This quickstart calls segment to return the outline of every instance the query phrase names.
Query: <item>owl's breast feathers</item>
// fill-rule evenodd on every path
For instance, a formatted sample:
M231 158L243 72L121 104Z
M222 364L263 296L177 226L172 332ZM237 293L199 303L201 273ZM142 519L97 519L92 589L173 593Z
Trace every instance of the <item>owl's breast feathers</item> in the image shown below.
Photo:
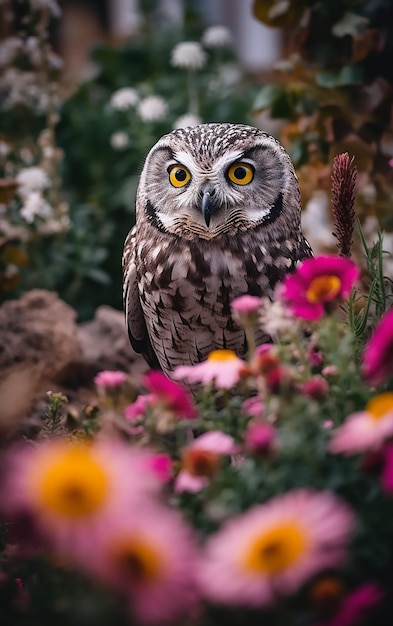
M211 241L200 239L189 241L156 230L151 224L145 222L132 230L126 240L123 261L124 285L124 304L131 343L136 351L142 353L152 368L159 366L168 373L178 365L198 362L205 359L212 350L222 348L232 349L240 356L245 356L247 349L244 332L232 321L230 304L233 299L246 293L258 296L271 296L276 285L286 274L294 269L298 261L312 255L311 249L301 234L296 242L278 238L273 244L264 240L263 231L240 233L235 237L223 235ZM266 337L261 329L257 339L262 342Z

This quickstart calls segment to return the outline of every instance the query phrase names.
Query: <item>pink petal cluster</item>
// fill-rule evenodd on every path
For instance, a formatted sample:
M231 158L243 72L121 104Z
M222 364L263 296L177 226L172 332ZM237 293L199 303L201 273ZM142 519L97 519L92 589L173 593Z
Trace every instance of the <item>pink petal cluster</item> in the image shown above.
M242 326L244 327L255 324L258 318L258 312L261 306L261 298L247 294L234 299L231 303L231 307L234 319Z
M146 457L146 461L147 469L153 472L153 473L161 482L165 483L169 482L173 477L173 462L170 456L166 454L158 454L148 454Z
M308 259L301 263L295 272L284 279L281 297L287 301L296 316L309 320L316 320L323 316L327 309L334 303L348 297L353 286L359 275L359 270L351 260L336 256L322 255L314 258Z
M217 388L228 389L237 384L241 376L246 367L246 362L238 358L235 353L229 350L216 350L211 353L206 361L190 366L180 366L175 369L172 374L173 378L180 380L184 380L191 384L196 383L201 383L204 385L214 384Z
M245 414L256 418L260 418L263 414L264 410L264 404L259 396L254 396L246 399L242 404L242 412Z
M387 392L371 399L364 410L349 415L343 425L336 429L329 444L329 451L335 454L339 453L348 455L365 452L369 450L375 450L381 447L385 441L393 435L393 393Z
M384 382L389 376L393 375L393 309L387 312L381 319L374 331L366 346L363 356L362 363L362 370L364 378L370 385L378 385Z
M249 423L244 436L244 443L247 450L253 454L258 456L260 455L264 456L273 449L277 434L275 428L267 422L255 422L257 421Z
M104 390L112 390L117 389L123 385L127 379L127 373L120 371L105 370L98 373L93 379L95 384L100 388Z
M238 450L232 437L220 431L210 431L196 438L185 450L183 456L186 466L190 469L182 469L176 478L175 483L175 492L180 493L186 491L193 493L197 492L204 488L209 482L210 478L210 471L215 471L221 456L235 454Z
M135 401L129 405L124 409L124 415L127 420L132 421L137 420L144 417L148 407L154 403L155 398L154 394L142 394L137 397Z
M174 412L179 419L191 419L197 416L195 404L191 395L186 389L175 382L169 379L160 371L150 370L143 378L143 382L146 387L154 398L154 403L161 403Z
M340 566L346 561L348 541L354 524L353 514L343 502L330 492L319 492L308 489L300 489L277 497L264 504L255 506L245 513L226 522L220 530L208 539L203 560L199 572L199 580L204 596L209 600L222 605L256 607L270 606L279 600L276 591L281 595L289 595L295 592L315 574L326 569ZM280 557L286 549L285 542L295 542L297 552L291 552L287 562ZM283 563L282 567L269 569L269 559L276 554L281 554L276 563ZM263 564L258 567L259 558Z

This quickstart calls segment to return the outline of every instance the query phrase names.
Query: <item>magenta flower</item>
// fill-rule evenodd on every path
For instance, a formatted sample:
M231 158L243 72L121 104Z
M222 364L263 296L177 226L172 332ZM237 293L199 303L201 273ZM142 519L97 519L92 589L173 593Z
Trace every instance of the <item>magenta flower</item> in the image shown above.
M377 585L372 583L367 583L354 590L345 597L341 603L337 612L331 617L319 623L315 626L358 626L363 623L366 617L369 616L369 612L377 606L381 601L383 597L383 593Z
M348 297L355 281L359 275L359 270L351 260L335 256L324 255L309 259L301 263L295 273L287 276L284 281L281 297L288 302L296 316L309 320L317 320L326 312L330 310L332 304Z
M253 396L243 401L242 406L242 412L247 415L253 417L260 418L263 414L265 408L264 404L259 396Z
M393 445L387 445L383 452L383 464L382 478L381 480L384 490L391 494L393 493Z
M366 346L363 356L362 370L365 380L372 385L378 385L384 382L389 376L393 374L393 308L383 316L374 331Z
M385 441L393 435L393 392L386 392L373 397L367 404L364 410L349 415L343 425L338 428L334 433L329 445L330 452L349 455L377 449L381 447Z
M276 431L274 427L267 422L250 422L244 436L244 441L246 449L253 454L259 456L264 456L272 450L276 437Z
M169 379L160 371L150 370L143 378L143 382L146 387L154 397L154 404L161 403L169 409L180 419L191 419L197 417L197 411L192 396L186 389L175 382Z
M230 350L215 350L209 354L208 359L204 362L189 366L179 366L173 371L172 376L176 379L183 379L190 383L194 383L199 382L205 385L212 383L218 388L232 388L240 379L242 372L246 370L246 362L238 358L234 352Z
M255 506L242 515L231 519L214 535L208 539L199 574L199 581L204 596L209 600L219 604L254 608L272 605L277 599L276 593L289 595L295 592L314 575L324 570L341 566L346 561L348 541L354 524L353 514L342 501L330 492L319 492L309 489L300 489L277 497L264 504Z
M318 401L324 399L328 395L329 389L329 385L325 378L321 376L313 376L302 384L300 388L302 394L311 398Z
M132 421L137 420L144 417L147 409L153 404L155 398L154 394L146 394L144 395L140 394L133 403L127 406L124 410L124 415L126 419Z
M123 385L127 379L127 373L120 371L115 371L105 370L98 373L93 379L95 384L100 388L104 390L113 390L117 389Z
M220 431L210 431L198 437L185 449L182 459L182 469L176 478L175 485L175 492L180 493L185 491L196 493L206 486L219 467L222 456L235 454L238 450L232 437Z
M146 464L148 469L157 477L160 482L167 483L172 479L173 475L173 462L170 456L166 454L160 454L146 455Z

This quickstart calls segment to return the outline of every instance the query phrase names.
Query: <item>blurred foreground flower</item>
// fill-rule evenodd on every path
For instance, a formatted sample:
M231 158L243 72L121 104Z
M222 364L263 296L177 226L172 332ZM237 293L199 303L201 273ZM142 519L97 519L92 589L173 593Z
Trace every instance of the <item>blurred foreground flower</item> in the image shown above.
M182 619L186 622L195 615L198 600L195 574L197 559L194 539L191 531L181 518L180 514L158 505L143 505L130 516L117 518L115 531L102 534L97 542L90 542L88 550L84 550L83 568L93 576L124 594L131 614L137 623L172 624Z
M94 541L103 533L108 533L111 522L139 501L158 489L159 483L152 472L141 471L145 468L145 455L116 440L98 440L94 443L73 442L66 439L50 439L42 443L10 450L6 465L5 477L1 486L1 509L11 521L27 513L33 520L36 530L55 552L65 557L76 556L84 543Z
M386 392L373 397L367 404L365 410L354 413L349 416L342 426L335 431L332 439L329 445L329 450L333 453L354 454L378 448L389 438L393 435L393 392Z
M94 383L100 388L104 390L110 390L117 389L123 385L127 379L127 375L124 371L110 370L103 370L97 374L94 378Z
M376 385L383 383L389 376L393 375L393 310L389 310L381 319L365 348L362 361L363 368L362 372L365 379L369 384Z
M316 626L357 626L364 623L372 610L379 605L384 595L380 588L375 584L371 583L367 583L352 591L346 596L339 605L338 610L334 612L333 616L317 624Z
M348 542L355 520L347 505L330 493L302 489L279 496L262 505L255 506L244 514L227 522L219 532L208 539L200 574L200 581L204 594L208 599L221 604L254 607L270 606L279 600L278 594L287 595L294 593L312 576L327 569L339 567L345 562Z
M222 350L216 350L210 353L207 360L201 363L189 366L178 366L172 373L173 378L180 380L184 380L192 384L193 383L199 382L205 385L212 383L218 388L228 389L234 386L239 380L242 372L246 366L245 361L239 359L233 351L224 349Z
M320 256L303 261L295 272L285 278L281 295L283 299L287 300L295 315L308 320L318 320L324 313L329 312L334 304L348 297L355 282L359 275L359 270L351 260L333 256Z

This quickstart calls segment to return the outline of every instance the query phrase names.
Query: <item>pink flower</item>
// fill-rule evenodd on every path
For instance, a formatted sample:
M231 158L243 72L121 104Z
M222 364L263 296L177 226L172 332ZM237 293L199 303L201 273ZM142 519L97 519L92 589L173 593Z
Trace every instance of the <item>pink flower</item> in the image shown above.
M86 546L81 559L81 568L96 579L120 592L127 599L132 620L136 624L165 624L184 623L195 614L198 603L198 598L195 580L195 568L197 556L192 532L177 512L156 504L149 503L136 509L130 514L117 519L115 527L109 528L109 532L102 535L97 543L92 542Z
M235 454L238 450L232 437L220 431L210 431L198 437L185 449L182 459L182 469L176 478L175 485L175 490L178 494L184 491L195 493L203 488L208 484L211 477L215 474L219 467L222 456Z
M199 574L201 589L206 598L214 603L254 608L272 605L278 598L276 594L289 595L295 592L315 574L326 569L342 566L346 558L348 540L354 524L354 517L346 505L330 492L319 492L309 489L300 489L277 497L264 504L255 506L245 513L225 523L222 529L208 539Z
M264 411L264 404L259 396L254 396L245 400L242 404L242 412L248 415L253 417L260 418Z
M154 397L155 402L162 402L168 408L176 414L179 419L191 419L197 416L195 405L191 395L187 390L168 378L161 372L150 370L143 378L144 384Z
M354 283L359 275L359 270L351 260L339 257L326 255L308 259L301 263L295 273L287 276L284 281L281 297L288 301L295 315L308 320L315 320L320 318L335 302L348 297Z
M301 390L302 394L311 398L315 400L320 400L324 399L327 395L329 391L329 386L326 380L320 376L314 376L301 385Z
M54 552L68 558L78 554L82 545L87 541L93 541L102 533L106 533L114 517L122 515L125 509L158 491L160 484L152 472L145 471L145 455L126 444L116 440L98 440L94 443L74 442L64 438L47 440L32 446L25 446L10 450L5 467L5 476L0 497L2 509L7 517L11 519L28 514L38 534L43 536Z
M212 383L218 388L232 388L239 380L242 372L246 367L245 361L239 359L233 351L229 350L215 350L209 354L208 359L201 363L190 366L180 366L175 369L172 374L175 379L183 379L190 383L194 383L199 382L205 385Z
M147 455L146 460L147 466L153 473L161 482L166 483L172 479L173 475L173 464L172 460L170 456L166 454L154 454L152 455Z
M368 402L364 411L354 413L348 416L344 424L335 431L329 445L330 452L335 453L340 453L349 455L363 452L379 448L383 444L385 440L393 435L393 392L385 392L374 397Z
M247 450L253 454L258 455L265 455L272 450L276 437L276 431L274 427L267 422L250 422L248 425L247 430L244 436L244 442Z
M143 395L139 395L133 403L127 406L124 410L124 415L127 420L133 421L144 417L147 410L149 406L153 404L155 398L154 394L147 394Z
M366 583L353 591L345 597L339 607L339 610L331 617L318 624L317 626L359 626L368 617L370 610L380 603L383 597L382 591L376 584L370 583Z
M369 384L376 385L383 383L389 376L393 374L393 308L382 317L366 346L363 356L362 370L364 378Z
M234 319L242 326L252 325L258 320L258 314L261 304L261 299L258 297L250 295L244 295L234 299L231 303L232 310Z
M382 479L382 486L388 493L393 494L393 445L388 445L383 452L383 461L382 468L383 466ZM381 463L378 464L381 465Z
M124 384L127 379L127 373L120 371L115 371L105 370L98 373L93 379L95 384L100 388L107 390L112 390L116 389L120 387Z

